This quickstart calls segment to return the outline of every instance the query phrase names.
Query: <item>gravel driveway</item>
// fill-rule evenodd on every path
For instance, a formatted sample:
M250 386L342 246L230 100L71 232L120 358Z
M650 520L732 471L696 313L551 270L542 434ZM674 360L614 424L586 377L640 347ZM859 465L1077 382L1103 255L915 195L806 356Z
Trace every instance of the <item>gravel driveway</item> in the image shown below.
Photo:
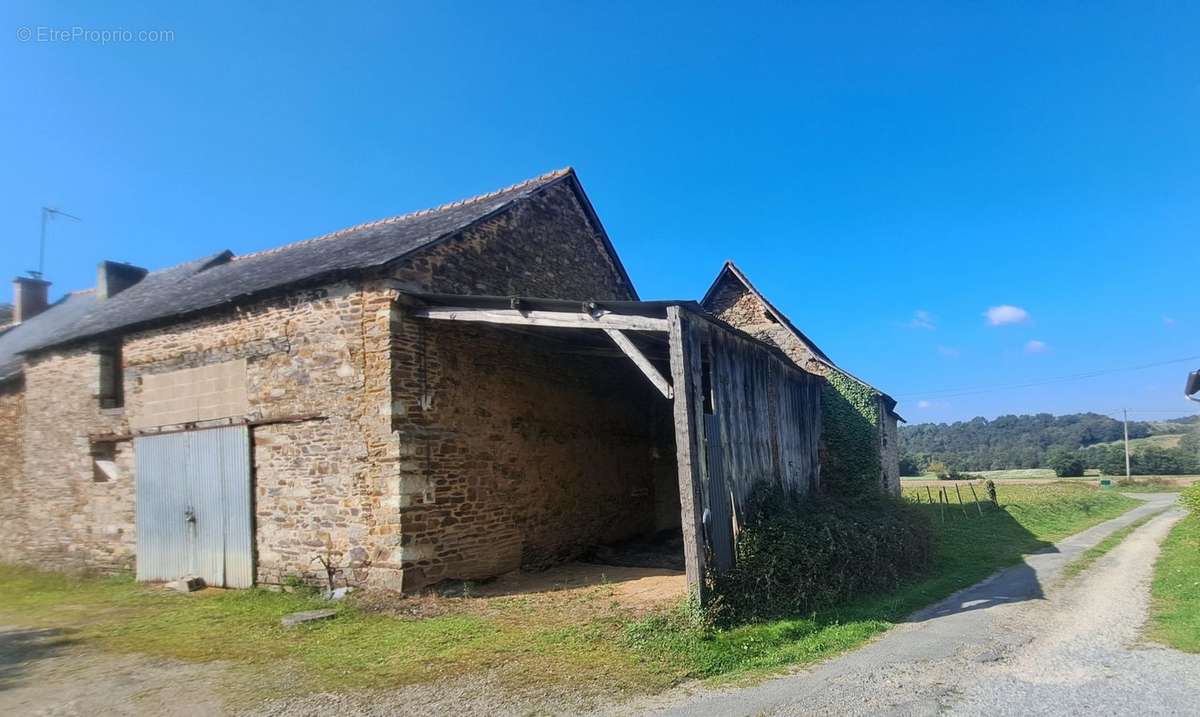
M1055 551L1041 553L922 612L868 646L814 668L746 689L684 692L625 706L615 714L708 715L1193 715L1200 714L1200 657L1144 643L1138 637L1147 616L1150 580L1159 542L1183 513L1174 505L1175 494L1144 494L1145 505L1058 544ZM1148 514L1167 509L1070 582L1058 577L1062 567L1114 530Z

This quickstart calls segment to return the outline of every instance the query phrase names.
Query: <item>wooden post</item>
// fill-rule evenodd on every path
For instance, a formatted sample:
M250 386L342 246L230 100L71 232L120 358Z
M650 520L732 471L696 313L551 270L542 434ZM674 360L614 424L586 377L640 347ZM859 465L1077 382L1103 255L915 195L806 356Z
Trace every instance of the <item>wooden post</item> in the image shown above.
M929 502L932 506L933 503L932 494L930 487L927 485L925 485Z
M669 306L667 310L671 380L673 388L673 410L680 503L686 575L689 591L694 591L703 605L707 600L704 590L705 556L703 516L704 502L702 490L707 469L703 429L698 420L703 410L700 381L700 357L694 330L679 306Z
M978 496L974 488L973 483L968 483L971 490L973 497L975 503L980 516L982 517L983 513L980 501L979 502Z
M945 491L944 487L939 487L939 505L942 523L945 523L945 503L947 500L945 495Z
M957 482L955 484L956 493L960 506L965 517L969 517L967 512L962 498L961 491Z

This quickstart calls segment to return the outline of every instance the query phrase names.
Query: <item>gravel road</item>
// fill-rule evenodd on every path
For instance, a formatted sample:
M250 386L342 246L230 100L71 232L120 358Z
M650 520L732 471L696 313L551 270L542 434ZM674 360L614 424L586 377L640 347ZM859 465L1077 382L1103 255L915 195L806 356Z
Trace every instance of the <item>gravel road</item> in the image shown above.
M1183 513L1174 506L1175 494L1145 494L1146 505L1080 534L922 612L868 646L813 668L750 688L715 691L679 691L666 697L625 705L613 714L708 715L1200 715L1200 657L1141 642L1140 633L1147 617L1150 580L1159 542ZM1151 513L1164 510L1082 574L1069 581L1060 577L1061 568L1114 530Z

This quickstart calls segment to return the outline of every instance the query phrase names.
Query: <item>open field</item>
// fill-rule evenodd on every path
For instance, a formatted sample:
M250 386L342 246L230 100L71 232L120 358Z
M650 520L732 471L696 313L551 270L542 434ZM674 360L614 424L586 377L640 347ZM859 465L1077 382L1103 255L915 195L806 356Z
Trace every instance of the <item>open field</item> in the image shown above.
M1051 469L1019 469L1000 471L982 471L968 473L975 482L991 479L998 483L1011 484L1042 484L1052 482L1065 482L1096 485L1103 479L1111 480L1113 489L1132 492L1176 492L1200 480L1200 476L1192 475L1137 475L1126 481L1125 477L1111 476L1089 475L1079 478L1057 478ZM934 475L903 477L902 482L903 489L942 485L953 485L954 481L941 481Z
M1056 475L1052 469L1019 469L984 471L974 471L968 472L974 476L978 476L984 479L1001 480L1057 480ZM933 473L920 476L908 476L902 477L902 481L920 481L937 480L937 476Z
M1152 603L1149 633L1151 637L1172 647L1189 652L1200 653L1200 513L1191 513L1174 527L1162 544L1160 556L1156 565L1152 587Z
M622 580L534 593L490 595L486 586L467 591L468 597L402 598L365 593L356 601L338 605L336 618L293 628L281 628L278 618L287 613L326 605L309 595L258 590L234 591L208 590L184 596L122 578L76 578L10 566L0 568L0 624L63 629L72 648L230 665L231 697L249 703L290 694L439 683L447 677L486 679L487 690L520 692L530 687L604 699L657 691L689 679L734 677L772 672L791 665L811 663L863 644L917 609L981 579L1054 541L1120 514L1137 503L1129 498L1081 484L1056 483L1034 487L1004 486L999 497L1004 510L986 509L983 515L949 514L944 521L933 506L920 507L934 520L936 543L929 576L888 595L872 596L815 614L722 630L704 628L677 602L632 604L621 595Z
M1136 451L1146 447L1169 448L1173 448L1178 447L1181 440L1185 434L1181 433L1176 433L1172 434L1157 434L1146 437L1130 439L1129 443L1132 451ZM1115 446L1122 446L1125 442L1122 440L1096 444L1096 445Z

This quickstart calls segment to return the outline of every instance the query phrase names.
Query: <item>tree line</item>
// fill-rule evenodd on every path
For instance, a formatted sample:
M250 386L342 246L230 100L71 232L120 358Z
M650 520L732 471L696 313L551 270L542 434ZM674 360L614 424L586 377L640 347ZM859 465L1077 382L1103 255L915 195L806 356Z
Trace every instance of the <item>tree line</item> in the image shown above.
M919 475L927 472L931 464L941 464L956 471L974 471L1031 468L1053 468L1062 475L1081 475L1085 469L1095 468L1108 475L1122 475L1126 472L1123 445L1100 445L1124 439L1122 422L1101 414L1085 413L1057 416L1043 413L1032 415L1005 415L989 421L981 417L953 423L903 425L899 430L902 475ZM1200 474L1200 416L1154 422L1132 420L1129 424L1129 438L1136 439L1164 433L1183 434L1177 447L1145 446L1136 448L1131 460L1132 473L1140 475Z

